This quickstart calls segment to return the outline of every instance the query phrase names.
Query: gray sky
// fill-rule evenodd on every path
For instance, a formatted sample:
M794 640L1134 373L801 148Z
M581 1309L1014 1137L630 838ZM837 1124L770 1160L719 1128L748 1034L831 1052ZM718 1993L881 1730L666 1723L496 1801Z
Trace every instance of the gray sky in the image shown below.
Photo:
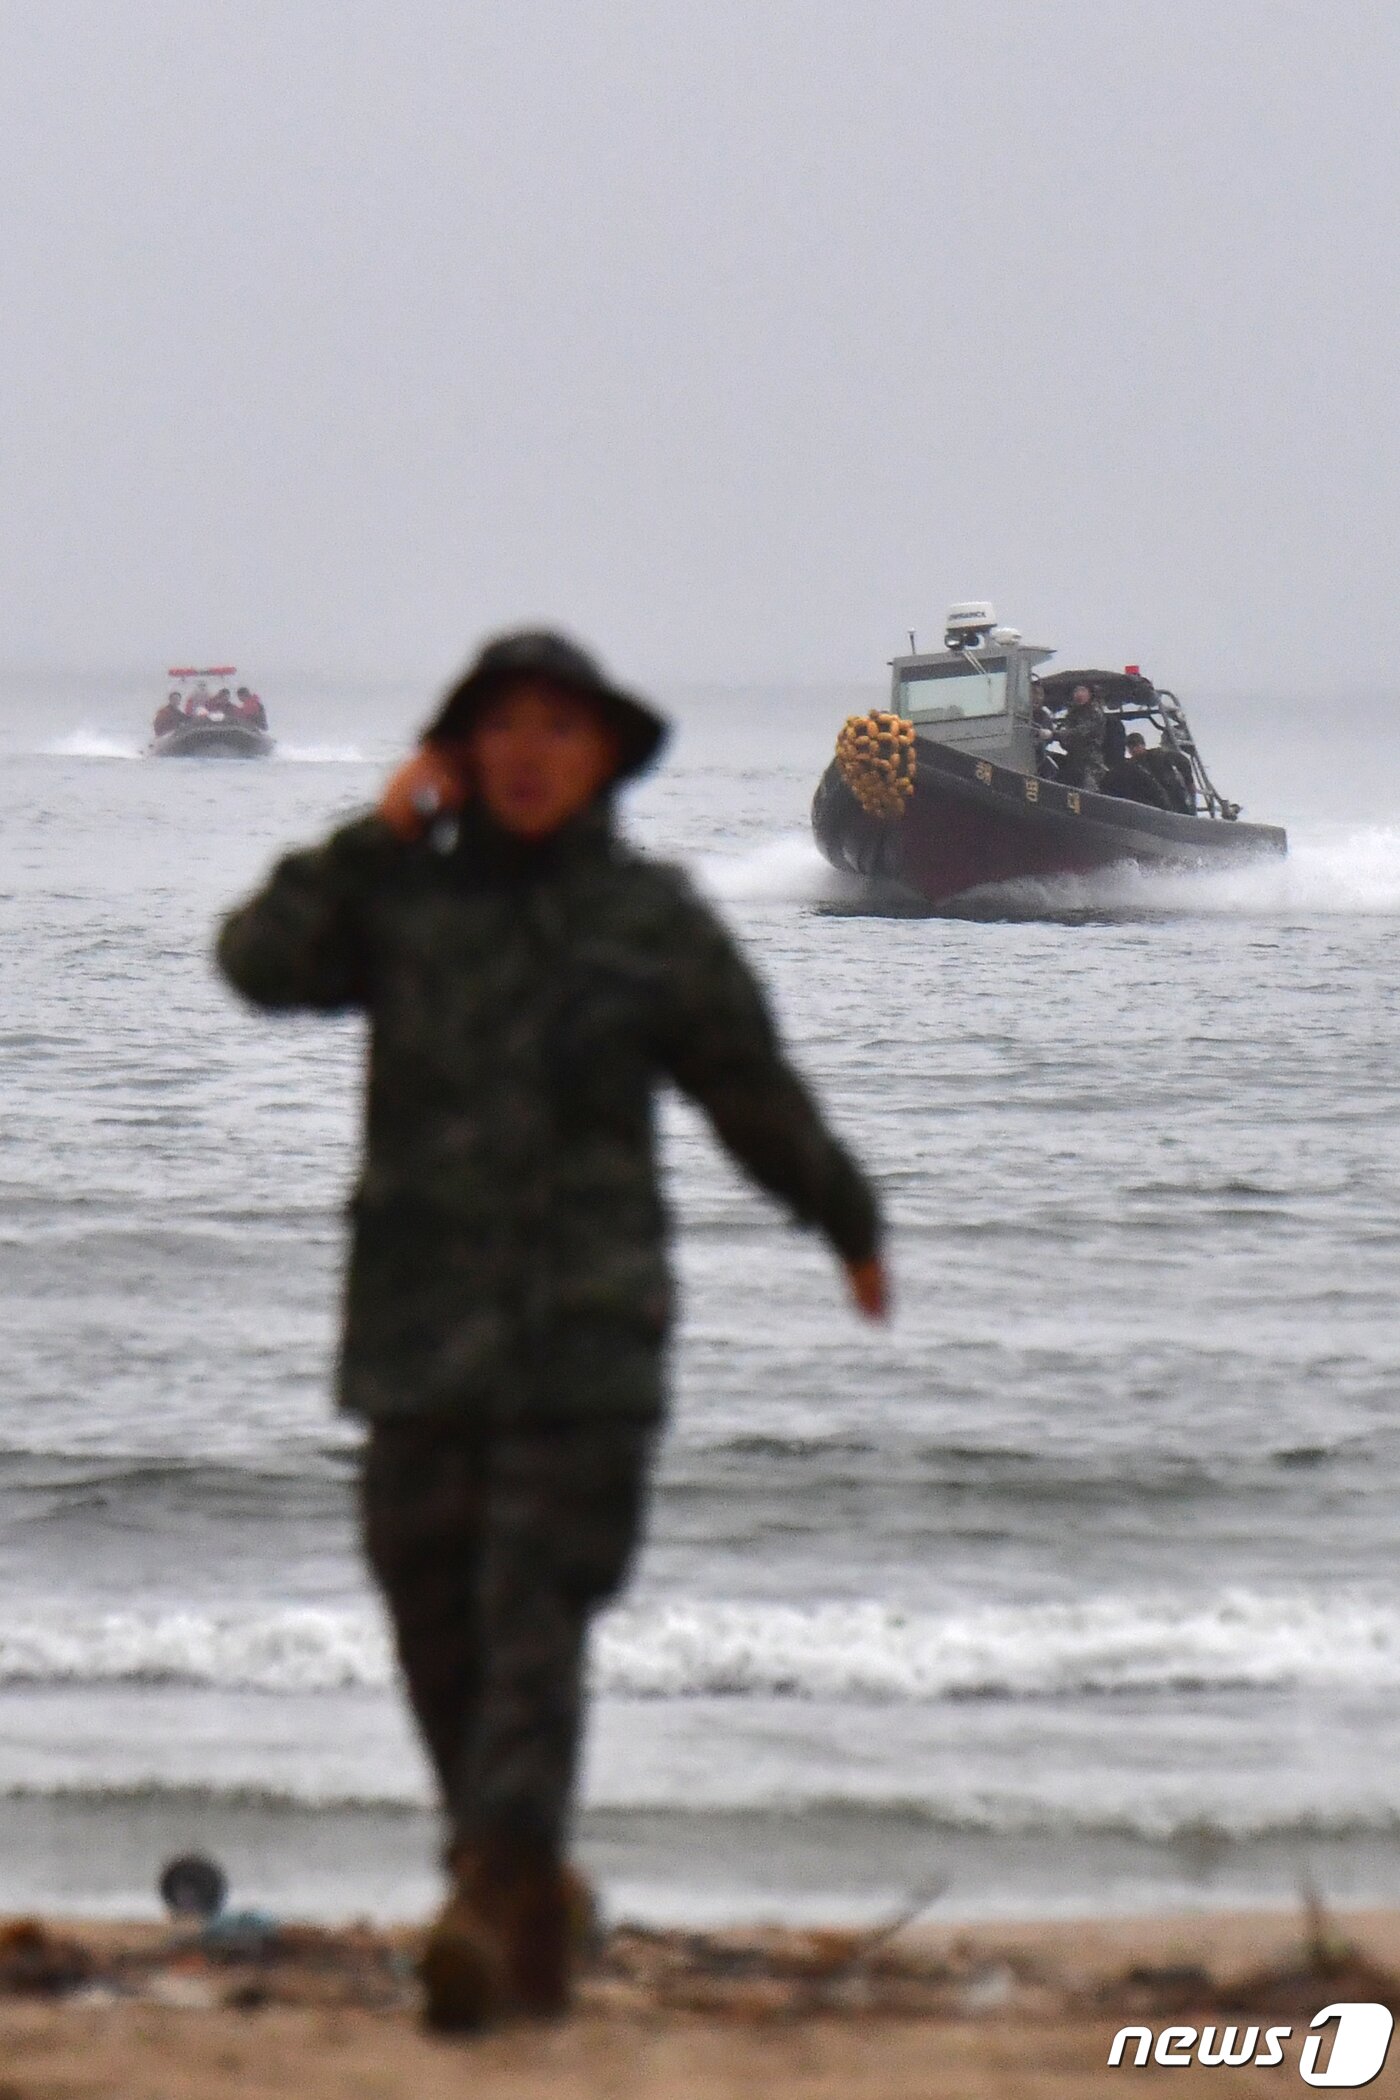
M574 626L634 678L874 678L911 625L931 637L950 597L990 593L1003 616L1081 660L1137 661L1181 688L1342 686L1353 632L1360 676L1398 682L1400 8L1361 0L491 0L0 0L0 543L6 665L128 666L224 652L251 668L437 679L492 625L543 616Z

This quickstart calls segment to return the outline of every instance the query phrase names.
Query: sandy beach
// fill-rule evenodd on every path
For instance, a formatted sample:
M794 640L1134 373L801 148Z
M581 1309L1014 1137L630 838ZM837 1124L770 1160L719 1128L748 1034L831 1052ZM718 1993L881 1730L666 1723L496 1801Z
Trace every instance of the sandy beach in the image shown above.
M1173 2091L1255 2094L1298 2089L1297 2055L1311 2018L1332 2002L1398 2002L1400 1912L1356 1912L1310 1925L1296 1914L1224 1914L863 1935L783 1931L693 1934L618 1928L589 1967L576 2017L557 2027L453 2042L425 2037L416 2024L409 1935L284 1929L273 1943L209 1949L151 1927L14 1924L0 1932L0 2100L273 2100L294 2092L306 2100L432 2100L468 2091L489 2100L548 2094L562 2100L704 2100L772 2093L798 2100L1085 2100L1122 2089L1124 2076L1162 2076L1155 2063L1135 2073L1108 2067L1111 2040L1121 2025L1289 2027L1282 2064L1175 2069ZM1368 2089L1382 2100L1400 2093L1400 2052Z

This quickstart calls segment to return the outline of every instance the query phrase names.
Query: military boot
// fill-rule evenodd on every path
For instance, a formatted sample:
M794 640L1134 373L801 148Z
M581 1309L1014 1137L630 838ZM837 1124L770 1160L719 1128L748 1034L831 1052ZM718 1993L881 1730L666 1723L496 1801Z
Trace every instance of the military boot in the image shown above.
M425 2018L438 2031L474 2031L512 2017L541 2019L561 2016L570 2006L573 1968L596 1947L600 1931L593 1892L582 1875L546 1856L506 1848L461 1846L450 1855L454 1891L430 1933L418 1968L426 1993Z
M481 1871L481 1860L462 1853L454 1863L452 1892L429 1932L417 1969L425 1991L424 2020L431 2029L445 2033L478 2031L501 2020L513 2009L507 1948L499 1919L494 1914L490 1886Z

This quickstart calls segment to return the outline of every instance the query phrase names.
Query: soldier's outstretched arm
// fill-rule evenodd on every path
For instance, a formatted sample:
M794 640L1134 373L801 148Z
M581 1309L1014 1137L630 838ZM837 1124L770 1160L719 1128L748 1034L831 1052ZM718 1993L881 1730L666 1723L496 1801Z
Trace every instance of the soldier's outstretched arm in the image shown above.
M366 995L359 864L369 849L364 824L338 834L321 848L291 854L278 863L265 886L224 921L215 946L218 965L231 985L254 1004L273 1009L308 1008L331 1011L363 1005Z
M872 1188L849 1152L827 1127L808 1089L787 1058L762 991L750 967L717 917L694 896L688 896L679 912L668 960L668 990L663 1061L675 1083L704 1109L723 1145L755 1181L789 1206L799 1221L819 1228L847 1267L855 1301L876 1318L886 1307L878 1208Z

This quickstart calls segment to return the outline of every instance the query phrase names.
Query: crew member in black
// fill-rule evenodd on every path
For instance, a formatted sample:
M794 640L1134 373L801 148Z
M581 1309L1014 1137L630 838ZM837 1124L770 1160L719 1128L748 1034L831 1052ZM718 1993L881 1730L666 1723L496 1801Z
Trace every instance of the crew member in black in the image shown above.
M1135 801L1163 810L1171 808L1166 790L1155 774L1143 761L1148 754L1144 737L1135 731L1127 736L1125 756L1105 774L1099 791L1105 794Z
M1166 807L1183 814L1195 814L1195 785L1190 764L1185 755L1164 736L1156 748L1143 748L1138 761L1163 790Z

